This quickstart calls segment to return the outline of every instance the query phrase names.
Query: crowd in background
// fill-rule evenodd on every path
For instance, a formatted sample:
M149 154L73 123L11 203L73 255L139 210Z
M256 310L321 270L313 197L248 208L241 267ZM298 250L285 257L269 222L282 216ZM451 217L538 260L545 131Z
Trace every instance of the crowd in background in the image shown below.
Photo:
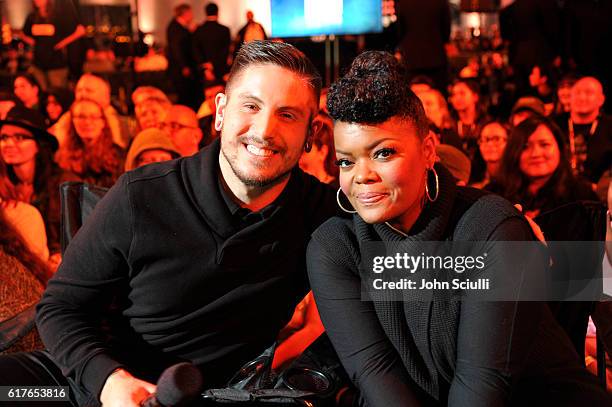
M412 77L411 88L422 102L432 131L437 137L439 160L450 169L458 184L491 190L522 206L525 213L534 218L565 204L582 200L605 201L612 162L612 117L605 113L606 91L610 83L609 52L603 55L597 45L611 29L595 22L611 10L603 6L599 14L591 12L597 2L567 2L575 21L565 21L567 30L562 30L562 20L553 0L538 2L536 9L519 0L500 14L501 31L496 30L490 41L455 71L448 66L450 27L447 2L397 2L403 12L399 21L409 27L423 23L423 28L403 30L397 49ZM265 31L250 12L237 39L231 40L229 29L218 22L218 7L211 2L205 7L206 21L196 27L190 5L177 5L172 23L168 26L167 73L175 91L169 94L153 86L140 86L129 95L134 114L126 114L114 105L111 86L105 78L89 73L77 76L73 90L67 85L69 67L64 48L84 34L77 17L53 11L51 1L36 0L34 10L25 23L22 36L33 49L33 62L27 72L17 69L11 87L0 92L0 223L11 232L0 239L2 256L13 256L36 277L33 285L37 294L61 259L59 236L60 221L59 184L68 181L81 181L109 188L122 173L147 164L192 155L219 136L214 126L215 95L222 91L235 52L242 42L267 38ZM333 141L333 123L326 111L324 91L316 121L321 122L310 153L305 153L299 165L325 183L338 184ZM436 13L441 13L439 28L430 24ZM473 39L458 42L468 48ZM49 27L62 27L49 35Z

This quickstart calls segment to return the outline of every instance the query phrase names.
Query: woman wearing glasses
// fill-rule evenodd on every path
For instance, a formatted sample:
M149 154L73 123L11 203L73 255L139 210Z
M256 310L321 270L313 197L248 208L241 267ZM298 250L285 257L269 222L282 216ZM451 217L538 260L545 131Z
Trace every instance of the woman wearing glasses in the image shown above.
M75 175L60 169L53 160L53 155L58 146L57 140L45 130L44 118L35 111L21 107L14 107L7 115L6 119L0 122L0 182L5 193L2 199L25 202L37 208L43 218L47 235L47 242L51 260L56 262L59 258L60 246L59 236L60 218L59 185L64 182L78 179Z
M480 189L484 187L497 177L499 170L503 153L505 149L508 137L508 129L506 125L499 121L490 121L482 127L478 139L479 150L477 151L472 169L472 179L471 186Z
M331 87L328 98L329 113L335 121L334 137L340 184L338 203L344 210L353 212L352 218L333 217L313 233L307 256L308 274L323 324L346 371L361 392L363 406L396 406L574 406L578 403L593 406L608 406L610 400L584 368L567 337L556 323L544 302L507 301L482 301L483 292L464 289L423 291L417 289L377 291L376 284L368 285L377 272L367 260L385 242L380 251L401 247L425 247L424 242L478 242L488 248L489 258L480 276L493 276L497 266L514 266L521 260L498 248L498 241L534 241L533 233L527 222L510 203L497 196L473 189L455 186L451 174L437 163L433 136L429 134L423 107L408 87L408 81L401 66L392 55L380 52L366 52L355 59L348 73ZM533 277L531 269L503 281L519 291ZM464 254L477 255L483 247L474 243ZM416 258L421 251L405 251ZM394 257L389 257L384 264L394 263ZM538 270L546 272L544 263Z
M525 120L512 129L502 159L498 176L495 181L488 186L488 190L498 193L513 202L521 204L524 211L532 217L567 203L583 200L598 200L597 196L592 189L589 184L575 177L572 173L565 146L564 138L560 129L547 118L536 115Z
M61 168L73 172L85 182L105 187L111 187L123 170L123 165L125 153L122 148L113 143L110 128L101 106L95 101L88 99L83 99L75 102L71 108L71 125L66 139L57 152L56 159Z

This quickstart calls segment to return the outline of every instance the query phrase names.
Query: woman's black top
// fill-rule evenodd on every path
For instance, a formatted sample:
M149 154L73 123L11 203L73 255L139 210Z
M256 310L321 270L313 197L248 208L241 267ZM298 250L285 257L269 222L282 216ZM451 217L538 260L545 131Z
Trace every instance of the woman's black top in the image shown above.
M308 249L308 273L323 324L348 374L361 391L364 406L407 406L440 405L475 407L510 405L575 405L578 401L598 406L609 405L610 401L598 385L595 378L580 366L580 360L567 337L555 321L545 303L521 302L449 301L448 293L435 293L430 302L407 301L383 303L363 300L359 266L361 258L360 246L365 242L403 240L401 236L384 224L367 225L357 214L351 219L333 218L316 230ZM426 206L406 239L414 241L480 240L479 236L487 236L486 241L510 241L533 240L533 235L528 224L506 200L469 188L458 188L452 184L446 171L439 169L441 190L437 201ZM478 210L477 222L462 223L461 219L468 210ZM511 254L497 251L496 260L504 262L512 261Z

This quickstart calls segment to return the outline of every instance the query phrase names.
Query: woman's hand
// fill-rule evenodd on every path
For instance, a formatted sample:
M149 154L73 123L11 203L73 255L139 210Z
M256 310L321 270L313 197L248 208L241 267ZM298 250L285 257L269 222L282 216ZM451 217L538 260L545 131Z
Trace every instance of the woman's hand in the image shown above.
M533 219L530 212L524 214L525 217L529 223L530 227L531 227L533 232L537 239L546 244L544 235L542 231L538 225L533 220ZM513 205L522 213L523 213L522 205L518 204Z

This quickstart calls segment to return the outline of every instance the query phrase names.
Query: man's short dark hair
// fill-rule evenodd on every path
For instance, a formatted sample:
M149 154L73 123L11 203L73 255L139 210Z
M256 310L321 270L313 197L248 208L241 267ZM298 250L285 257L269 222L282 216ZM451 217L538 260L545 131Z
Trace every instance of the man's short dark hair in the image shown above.
M205 7L205 12L206 16L218 16L218 8L217 4L213 3L208 3Z
M242 45L234 60L229 76L226 87L226 93L229 94L233 80L239 76L242 71L251 66L258 65L276 65L289 70L304 78L312 88L317 102L318 103L322 85L322 80L320 74L305 54L290 44L263 40L261 41L252 41Z
M368 124L380 124L396 116L410 121L415 127L417 135L422 139L428 132L428 122L422 104L418 98L410 89L410 84L405 67L389 53L380 51L366 51L355 58L347 74L332 85L328 94L327 106L331 117L335 120L344 122Z
M191 6L189 4L185 3L181 3L174 8L174 11L175 17L180 17L185 13L190 10L191 10Z

